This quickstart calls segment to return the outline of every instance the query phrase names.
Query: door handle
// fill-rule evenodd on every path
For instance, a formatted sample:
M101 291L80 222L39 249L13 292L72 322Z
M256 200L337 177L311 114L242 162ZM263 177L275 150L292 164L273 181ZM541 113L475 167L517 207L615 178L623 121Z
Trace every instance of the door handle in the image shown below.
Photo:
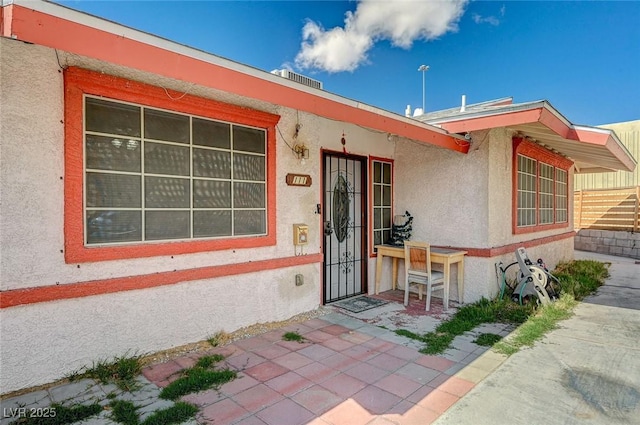
M330 221L326 221L324 225L324 234L328 236L332 234L333 233L333 229Z

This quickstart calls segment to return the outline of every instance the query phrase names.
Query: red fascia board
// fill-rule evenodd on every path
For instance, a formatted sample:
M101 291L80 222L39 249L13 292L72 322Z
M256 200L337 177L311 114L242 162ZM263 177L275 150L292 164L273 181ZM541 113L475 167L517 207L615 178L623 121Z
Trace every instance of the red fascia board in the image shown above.
M613 156L615 156L626 169L631 172L635 171L636 163L629 156L622 146L615 141L608 132L592 131L582 128L572 130L576 133L576 139L581 142L587 144L604 146Z
M305 111L335 120L351 123L464 153L468 152L469 146L452 136L375 113L262 79L198 59L91 27L13 4L11 35L20 40L53 48L144 71L205 86L278 105Z
M498 114L494 115L464 119L450 122L442 123L441 127L452 133L460 133L487 129L498 128L529 123L534 123L539 121L542 112L542 108L538 108L529 110Z

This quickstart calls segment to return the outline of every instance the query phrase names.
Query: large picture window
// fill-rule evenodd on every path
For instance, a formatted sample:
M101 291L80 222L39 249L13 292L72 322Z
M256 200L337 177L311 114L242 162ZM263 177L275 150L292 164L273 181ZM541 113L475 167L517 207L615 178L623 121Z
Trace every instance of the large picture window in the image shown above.
M545 149L538 145L518 139L514 139L515 147L514 171L515 175L514 194L514 233L520 233L566 226L568 221L568 169L571 165L570 161Z
M241 236L266 234L266 134L264 130L141 106L86 96L85 101L85 182L86 244L96 244Z
M373 220L372 228L373 234L373 243L374 247L372 252L375 252L375 245L383 244L389 241L391 236L392 224L392 162L375 159L371 161L372 176Z
M270 246L276 243L276 197L275 128L280 116L265 112L182 93L174 94L163 88L70 66L65 72L65 261L75 263Z

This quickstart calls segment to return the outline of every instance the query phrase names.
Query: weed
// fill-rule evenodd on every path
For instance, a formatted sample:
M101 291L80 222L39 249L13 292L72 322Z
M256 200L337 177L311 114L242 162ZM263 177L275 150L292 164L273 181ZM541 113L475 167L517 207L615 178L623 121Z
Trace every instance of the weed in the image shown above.
M502 339L502 336L496 334L490 333L481 333L473 342L481 346L492 346L496 343Z
M220 370L211 370L215 363L224 359L224 356L218 355L213 355L200 358L194 367L183 370L183 376L171 383L161 391L160 398L171 400L175 400L184 395L218 386L237 378L237 372L228 369Z
M295 341L301 343L304 341L304 337L299 334L296 332L286 332L283 336L283 340L288 341Z
M209 336L206 340L211 346L216 347L221 345L230 337L223 331L219 331L214 334Z
M571 295L578 301L597 290L604 282L609 275L608 268L611 263L603 263L591 260L578 260L566 263L560 263L554 271L554 275L560 280L561 293L565 293Z
M198 408L188 403L182 402L177 402L174 406L155 412L144 420L141 425L162 425L179 424L193 417L198 412Z
M100 413L104 408L97 403L90 405L77 405L69 407L58 404L54 404L50 406L50 411L55 412L55 416L53 417L30 416L18 419L14 424L19 425L62 425L69 424L80 421Z
M117 422L127 425L138 425L139 421L139 416L137 411L137 407L130 401L119 400L115 400L110 403L110 405L112 408L112 418Z

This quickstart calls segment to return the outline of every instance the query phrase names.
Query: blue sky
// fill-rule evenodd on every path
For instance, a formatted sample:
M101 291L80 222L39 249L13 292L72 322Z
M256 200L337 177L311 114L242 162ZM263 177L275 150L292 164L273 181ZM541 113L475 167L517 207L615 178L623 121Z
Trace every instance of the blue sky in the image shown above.
M425 77L425 108L429 111L458 106L464 93L469 104L512 95L516 103L546 99L574 124L596 125L640 119L640 1L403 1L395 2L375 0L350 1L106 1L58 1L67 6L267 71L287 67L323 82L325 90L403 115L406 106L421 107L423 99L422 73L417 70L421 64L430 65Z

